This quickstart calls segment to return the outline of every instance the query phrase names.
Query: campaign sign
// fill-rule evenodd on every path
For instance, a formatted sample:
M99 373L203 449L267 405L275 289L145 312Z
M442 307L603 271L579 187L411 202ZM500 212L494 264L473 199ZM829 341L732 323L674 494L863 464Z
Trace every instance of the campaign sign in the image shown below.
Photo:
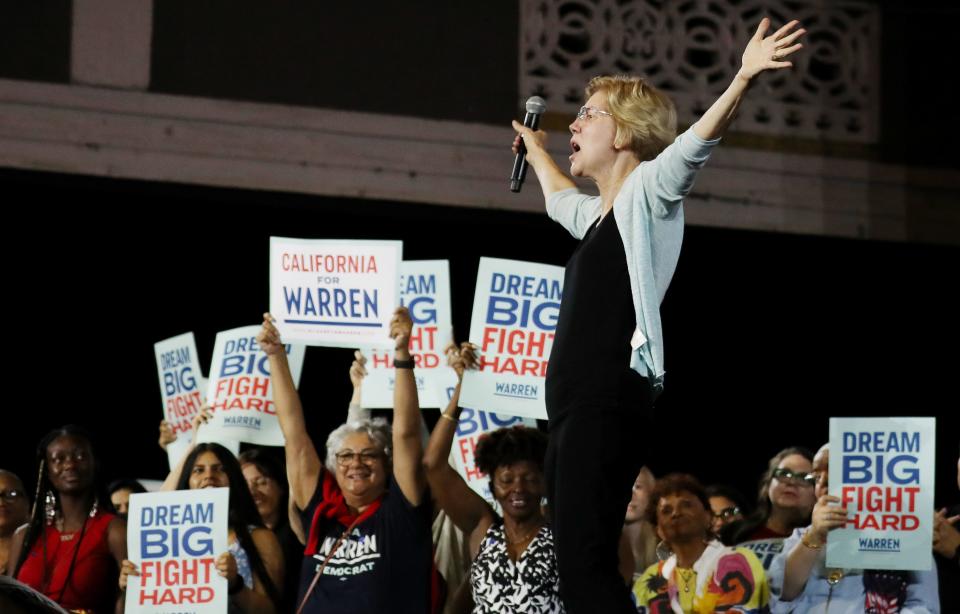
M839 497L849 512L845 527L830 531L826 548L827 566L844 568L906 570L926 570L930 569L934 500L935 418L830 418L829 494Z
M467 372L464 376L461 397L462 406L496 408L498 413L535 418L547 418L544 395L544 383L561 301L564 269L556 266L491 258L480 258L469 340L480 348L479 370Z
M448 371L443 349L450 341L452 331L450 301L449 266L447 260L405 261L401 263L400 304L408 308L414 324L409 345L411 355L416 364L415 374L420 407L442 407L446 405L447 399L436 394L445 384L445 378L441 375ZM367 358L368 375L363 379L362 390L363 406L367 408L392 408L394 384L393 349L386 350L364 347L360 349Z
M213 410L213 418L199 430L198 440L221 442L227 440L243 441L260 445L284 446L284 439L277 419L269 368L269 358L255 340L261 326L247 326L217 333L206 399ZM294 384L298 385L305 353L305 346L287 344L285 348Z
M495 503L490 484L489 476L477 469L474 457L476 445L480 436L500 428L523 425L537 429L536 420L514 416L499 415L494 413L470 409L463 407L461 412L450 455L450 462L468 485L491 504ZM448 389L448 400L454 389L451 385Z
M399 269L402 258L402 241L310 240L270 237L270 307L283 341L311 345L353 348L364 346L392 349L392 341L389 337L389 324L394 310L399 304Z
M154 347L160 385L164 417L178 439L167 446L168 460L171 468L175 467L186 452L191 438L192 420L200 411L203 401L202 397L204 380L202 376L193 332L189 332L156 343Z
M217 573L215 563L218 556L228 550L229 488L207 488L194 490L131 494L127 528L127 558L137 566L139 576L129 575L125 599L125 612L132 613L169 614L185 612L226 614L228 606L228 580Z

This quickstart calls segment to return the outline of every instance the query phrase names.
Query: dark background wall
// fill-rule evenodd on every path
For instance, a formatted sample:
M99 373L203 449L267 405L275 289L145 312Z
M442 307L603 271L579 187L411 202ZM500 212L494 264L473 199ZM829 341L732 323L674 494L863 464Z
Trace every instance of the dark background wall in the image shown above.
M258 322L268 303L268 236L403 239L406 259L450 258L455 329L460 339L467 336L477 262L484 255L564 265L576 242L544 215L193 187L0 170L9 215L6 231L8 385L14 392L8 400L0 464L33 482L35 445L45 431L69 421L85 425L97 434L107 476L163 477L167 461L155 443L161 408L152 345L156 341L190 330L195 331L202 362L207 368L216 331ZM784 446L801 444L816 448L827 439L828 416L938 416L938 501L958 500L955 475L960 427L956 393L960 303L956 290L960 248L893 244L688 227L679 267L662 308L667 348L667 388L658 403L656 429L636 434L638 446L656 472L691 471L707 481L725 481L750 493L768 458ZM318 443L346 415L350 350L308 348L301 387L311 434Z
M519 7L517 2L270 2L212 0L205 2L167 1L154 3L150 90L160 93L331 108L503 125L521 109L528 92L518 92ZM960 14L960 5L940 0L877 0L881 14L880 71L881 140L873 146L853 149L821 144L824 151L900 164L960 168L960 122L955 121L957 104L948 91L954 68L953 28ZM33 2L0 1L0 77L65 83L70 81L70 35L72 3L68 0ZM797 144L801 151L810 151L811 143Z

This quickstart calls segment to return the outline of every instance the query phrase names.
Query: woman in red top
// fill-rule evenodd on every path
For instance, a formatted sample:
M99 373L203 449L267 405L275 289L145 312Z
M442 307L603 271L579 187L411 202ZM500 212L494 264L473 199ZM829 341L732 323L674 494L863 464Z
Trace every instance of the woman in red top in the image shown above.
M98 613L112 612L117 606L117 585L115 581L119 564L126 556L126 526L124 521L107 511L106 501L99 495L95 460L90 437L80 427L66 426L50 433L41 440L37 453L39 464L37 495L29 523L16 532L11 549L12 575L22 582L41 592L67 609Z

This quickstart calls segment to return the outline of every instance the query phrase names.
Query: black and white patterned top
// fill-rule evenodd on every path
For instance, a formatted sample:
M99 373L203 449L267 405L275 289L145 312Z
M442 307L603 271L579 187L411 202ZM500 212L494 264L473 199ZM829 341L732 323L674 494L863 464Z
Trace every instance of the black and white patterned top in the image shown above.
M552 532L548 526L543 526L521 555L517 562L512 561L508 553L506 539L502 522L496 522L489 528L480 546L478 554L471 567L470 575L474 604L474 614L498 613L525 614L564 614L564 609L559 593L558 570Z

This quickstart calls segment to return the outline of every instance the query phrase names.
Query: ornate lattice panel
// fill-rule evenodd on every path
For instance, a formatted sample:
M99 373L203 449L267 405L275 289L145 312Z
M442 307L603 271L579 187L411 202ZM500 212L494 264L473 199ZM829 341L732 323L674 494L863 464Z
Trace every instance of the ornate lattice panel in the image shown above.
M733 128L739 131L871 144L877 140L880 13L876 5L864 1L737 0L521 0L520 91L525 97L535 93L547 99L549 111L573 114L582 103L583 88L590 77L600 74L626 73L642 75L672 95L677 104L681 123L693 123L727 86L739 67L743 48L764 15L771 17L774 29L796 17L807 31L804 50L794 55L794 70L763 75L750 93Z

